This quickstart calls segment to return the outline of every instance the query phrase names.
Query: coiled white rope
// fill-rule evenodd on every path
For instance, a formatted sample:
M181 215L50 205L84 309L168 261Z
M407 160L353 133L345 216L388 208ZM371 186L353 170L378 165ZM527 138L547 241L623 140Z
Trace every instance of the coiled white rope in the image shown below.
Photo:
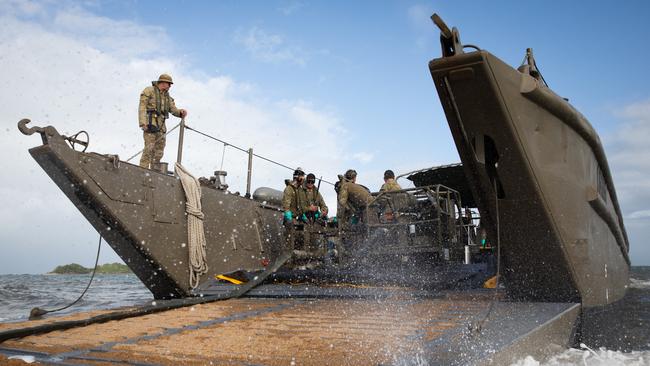
M199 284L200 276L208 272L208 268L206 258L206 242L203 223L204 216L201 206L201 192L198 180L192 175L179 163L175 163L175 173L180 178L186 197L186 208L188 228L189 269L190 275L190 285L192 289L196 288Z

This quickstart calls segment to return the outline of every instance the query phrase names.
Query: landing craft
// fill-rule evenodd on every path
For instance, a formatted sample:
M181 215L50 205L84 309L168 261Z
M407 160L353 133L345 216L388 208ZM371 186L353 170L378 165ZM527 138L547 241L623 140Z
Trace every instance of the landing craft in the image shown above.
M389 364L422 360L435 364L507 364L526 354L539 357L576 343L587 330L590 311L600 310L622 298L628 282L629 246L611 175L599 137L581 113L548 88L529 49L525 64L516 70L479 47L461 44L458 29L449 29L436 14L432 18L441 31L442 56L428 65L463 164L430 168L407 175L417 188L375 194L360 223L341 231L332 220L312 224L294 223L306 235L300 247L286 245L277 191L265 187L243 196L229 192L220 171L211 178L195 179L178 163L175 176L164 167L159 171L140 168L114 156L73 150L81 136L64 137L53 127L27 128L28 119L18 123L24 134L40 133L44 145L29 149L32 156L147 287L160 300L160 304L79 321L51 322L28 329L19 324L0 333L4 354L8 348L39 352L42 361L53 355L31 341L48 331L86 325L90 332L107 332L101 347L68 338L58 356L115 363L142 362L154 358L156 363L173 364L179 359L195 362L274 364L293 362L303 364ZM136 321L127 326L141 335L125 341L113 324L92 324L144 315L163 325L178 317L187 323L159 334ZM483 281L496 273L506 291L482 289ZM203 306L187 320L179 306ZM479 210L481 230L477 233L477 218L466 216L464 208ZM156 351L164 346L167 357ZM30 335L22 341L9 340Z

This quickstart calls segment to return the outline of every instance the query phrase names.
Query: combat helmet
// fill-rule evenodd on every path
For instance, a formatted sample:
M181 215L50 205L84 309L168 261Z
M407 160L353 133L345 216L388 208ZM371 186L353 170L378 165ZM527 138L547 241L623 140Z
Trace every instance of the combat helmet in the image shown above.
M304 170L300 167L299 167L294 170L293 177L303 176L305 175Z
M157 83L162 82L166 82L170 84L173 84L172 77L168 74L163 74L165 73L161 74L156 82Z

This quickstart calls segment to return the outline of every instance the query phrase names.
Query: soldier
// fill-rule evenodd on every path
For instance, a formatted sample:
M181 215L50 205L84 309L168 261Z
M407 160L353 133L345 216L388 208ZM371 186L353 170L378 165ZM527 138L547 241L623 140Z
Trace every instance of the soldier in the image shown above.
M400 185L395 181L395 175L393 171L391 170L386 170L384 173L384 183L380 189L380 192L388 191L386 192L394 191L398 191L402 189Z
M357 172L351 169L346 172L344 177L342 177L338 193L338 210L337 215L339 218L339 223L345 227L350 224L357 224L360 220L364 220L364 216L368 205L373 199L369 191L364 187L356 183Z
M314 221L320 217L326 217L328 212L328 208L324 201L322 196L318 190L315 186L315 181L316 179L314 174L311 173L307 175L305 183L306 206L304 210L307 216L310 221Z
M283 223L285 227L285 240L289 248L296 249L296 230L295 219L299 219L303 212L304 204L304 189L302 185L304 178L304 172L301 168L297 168L294 172L292 181L285 180L286 186L284 190L282 202L282 208L284 212L283 217Z
M381 219L385 222L391 222L395 220L394 212L395 210L395 201L398 197L395 195L380 195L377 201L376 207L379 209L379 214ZM384 184L380 187L380 192L391 192L398 191L402 190L401 186L395 181L395 173L391 170L386 170L384 173Z
M139 109L139 125L143 132L145 146L140 161L140 166L146 168L151 168L154 164L159 163L164 153L164 148L166 143L166 139L165 135L167 131L165 121L169 116L170 113L177 117L183 118L187 115L187 111L176 107L173 99L168 92L173 82L171 76L167 74L161 74L157 81L152 81L152 86L146 87L142 92L140 96Z
M293 172L293 180L287 183L283 194L282 207L284 214L284 222L291 222L295 219L300 219L305 210L305 194L303 184L305 173L300 167Z
M328 208L323 199L323 198L315 184L316 179L314 174L311 173L307 175L303 189L304 195L304 202L303 213L300 220L304 222L302 235L304 250L311 255L319 256L325 253L320 251L325 247L320 234L322 227L315 223L325 224L326 221L318 219L325 219L328 212Z

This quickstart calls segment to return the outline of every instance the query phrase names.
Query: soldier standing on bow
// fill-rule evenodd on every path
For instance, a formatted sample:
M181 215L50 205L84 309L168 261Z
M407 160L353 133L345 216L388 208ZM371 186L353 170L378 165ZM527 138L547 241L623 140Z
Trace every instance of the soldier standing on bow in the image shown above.
M154 164L159 163L163 156L166 143L166 139L165 135L167 130L165 122L169 117L170 113L177 117L184 118L187 114L186 110L177 108L173 99L169 94L169 90L173 82L171 76L167 74L161 74L157 81L152 81L152 85L145 88L140 95L139 110L139 127L143 130L144 144L145 144L140 161L140 166L146 168L152 168Z

